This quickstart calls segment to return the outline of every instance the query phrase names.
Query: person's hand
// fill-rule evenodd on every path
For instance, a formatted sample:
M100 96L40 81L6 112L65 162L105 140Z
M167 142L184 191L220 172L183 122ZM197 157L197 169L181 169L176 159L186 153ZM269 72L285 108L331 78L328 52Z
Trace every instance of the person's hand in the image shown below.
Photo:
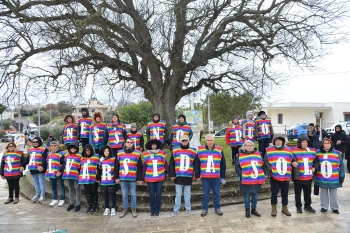
M58 177L62 175L62 172L58 171L57 170L56 176Z
M116 179L115 182L116 180L116 184L120 184L120 179Z
M315 168L312 168L312 172L314 173L315 172Z
M41 166L39 166L38 169L39 172L41 172L45 169Z
M137 185L142 185L143 183L143 181L137 181Z
M298 163L296 162L292 162L292 166L295 167L299 166L298 165Z
M24 171L24 167L20 167L20 172L23 172Z
M339 177L339 183L342 184L343 184L344 180L344 177Z
M100 183L100 181L98 180L95 181L98 183Z
M339 139L336 143L337 145L341 144L341 141Z
M170 177L171 181L174 181L175 179L175 177Z
M196 178L197 181L200 181L202 179L200 178Z

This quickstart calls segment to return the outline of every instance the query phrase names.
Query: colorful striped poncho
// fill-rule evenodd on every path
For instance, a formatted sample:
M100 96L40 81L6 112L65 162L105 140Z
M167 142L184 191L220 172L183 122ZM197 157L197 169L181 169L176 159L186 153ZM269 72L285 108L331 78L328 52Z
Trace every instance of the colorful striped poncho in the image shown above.
M255 140L255 122L251 121L246 121L241 125L245 127L245 139L247 140L251 140L253 143Z
M298 164L299 170L300 173L299 178L295 179L298 180L303 181L310 180L313 178L313 174L312 169L313 162L316 156L315 149L310 147L308 152L306 149L302 149L295 147L291 150L294 155Z
M106 124L102 123L98 124L92 124L90 127L90 144L94 146L95 145L99 145L104 143L104 138L106 131Z
M165 179L165 172L166 154L163 150L159 150L159 152L155 154L151 154L150 152L144 152L143 157L144 155L144 163L146 167L145 181L148 182L156 182L161 181Z
M73 142L77 142L78 140L78 125L76 124L66 124L68 125L64 125L63 130L63 140L64 144L69 144Z
M194 169L193 165L194 159L196 155L196 149L193 148L183 149L179 147L173 150L173 156L175 163L175 169L176 177L187 177L192 178Z
M97 168L99 164L99 156L100 155L96 154L92 156L88 158L89 157L82 157L81 160L80 165L81 163L80 170L80 171L78 179L78 184L93 184L96 182Z
M109 124L107 125L108 141L110 147L113 148L122 148L124 144L124 138L123 133L125 129L125 125L121 123L117 124Z
M19 178L21 174L20 170L21 162L21 156L22 156L20 152L8 152L4 154L2 158L2 162L0 163L4 164L4 177L13 177L18 176Z
M240 126L238 125L231 128L229 128L228 127L230 136L229 138L230 146L239 146L243 145L243 128Z
M271 136L271 128L272 126L271 119L268 118L264 119L259 119L261 118L257 119L255 123L258 131L258 135L259 139L270 138Z
M114 179L115 161L115 157L110 157L107 159L103 159L100 164L100 169L102 170L101 177L100 185L103 186L109 186L116 185L115 178Z
M56 174L60 167L61 166L60 161L61 157L63 156L63 152L58 152L54 153L49 153L47 157L47 169L45 175L46 178L57 178Z
M133 140L134 142L134 146L136 150L140 151L141 145L140 146L141 141L141 137L143 137L142 133L140 132L133 133L129 132L128 134L127 132L127 137Z
M45 151L45 148L41 147L38 147L34 148L30 148L28 152L29 160L28 166L28 170L38 170L39 166L42 166L42 161L43 155Z
M250 154L242 153L239 154L239 163L242 170L242 178L241 183L245 185L249 185L264 184L265 182L265 175L262 169L262 167L264 163L261 157L261 156L260 152L255 152Z
M288 148L281 149L277 149L273 146L266 148L266 155L271 166L272 171L271 174L274 179L280 181L289 181L291 177L291 172L292 168L291 166L293 155L290 149Z
M157 139L164 143L164 139L165 133L164 135L165 129L165 121L161 120L160 122L154 123L153 121L148 123L147 126L148 129L150 133L150 140L153 139Z
M80 132L80 138L89 138L90 132L90 127L92 124L92 118L88 117L89 118L83 118L83 117L78 119L78 125Z
M332 188L341 187L340 182L339 184L340 163L340 159L343 159L338 151L334 150L327 152L321 152L319 149L316 153L319 161L319 167L316 173L316 175L315 184L319 186L320 187L325 187Z
M175 123L172 128L173 137L172 138L172 147L174 148L180 146L180 139L182 135L187 135L189 137L191 131L191 127L187 124L182 125Z
M215 146L212 150L208 150L205 146L199 146L197 151L198 157L200 161L200 174L201 178L220 178L220 165L222 157L222 147L220 146Z
M73 154L67 153L65 156L64 161L65 159L65 166L62 178L65 179L69 179L78 180L79 174L80 162L82 157L81 154L77 153L78 154Z
M124 151L118 153L117 156L120 163L119 175L119 179L123 181L136 181L137 179L137 163L141 156L140 152L136 151L134 151L131 153L125 153Z

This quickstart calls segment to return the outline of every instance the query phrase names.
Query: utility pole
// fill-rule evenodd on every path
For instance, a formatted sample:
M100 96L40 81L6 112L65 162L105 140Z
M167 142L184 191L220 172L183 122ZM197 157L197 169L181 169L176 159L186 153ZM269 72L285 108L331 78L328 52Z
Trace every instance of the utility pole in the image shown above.
M208 95L208 133L210 133L210 98Z
M21 116L20 111L20 74L18 77L18 131L16 132L21 132L20 125L20 120Z

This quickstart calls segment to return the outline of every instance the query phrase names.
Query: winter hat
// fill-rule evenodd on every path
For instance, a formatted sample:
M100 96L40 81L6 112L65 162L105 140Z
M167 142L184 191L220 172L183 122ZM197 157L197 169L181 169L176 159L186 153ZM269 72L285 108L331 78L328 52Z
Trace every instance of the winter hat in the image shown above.
M97 117L101 118L101 115L98 113L97 112L94 116L94 119L98 118Z
M237 116L233 116L232 121L235 119L238 119L239 121L239 117Z
M154 113L152 117L153 119L156 114L159 118L160 120L160 114L158 113Z
M131 126L131 128L136 128L137 127L135 123L132 123Z
M180 114L178 117L179 120L180 117L184 118L184 121L186 121L186 116L184 114Z
M264 111L259 111L258 116L259 117L264 114L266 115L266 112Z
M185 140L189 140L189 137L188 136L184 134L184 136L183 134L180 138L180 141Z

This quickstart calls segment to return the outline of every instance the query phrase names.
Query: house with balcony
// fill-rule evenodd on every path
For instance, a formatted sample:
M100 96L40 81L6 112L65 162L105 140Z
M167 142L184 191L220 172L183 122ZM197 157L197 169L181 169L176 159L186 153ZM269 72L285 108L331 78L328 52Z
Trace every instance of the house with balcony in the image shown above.
M83 108L87 108L89 112L90 116L92 116L92 113L96 111L102 112L105 115L107 112L116 110L115 109L115 107L105 105L98 101L97 98L91 98L87 104L81 104L77 105L72 108L72 114L77 120L80 116L81 118L81 109Z

